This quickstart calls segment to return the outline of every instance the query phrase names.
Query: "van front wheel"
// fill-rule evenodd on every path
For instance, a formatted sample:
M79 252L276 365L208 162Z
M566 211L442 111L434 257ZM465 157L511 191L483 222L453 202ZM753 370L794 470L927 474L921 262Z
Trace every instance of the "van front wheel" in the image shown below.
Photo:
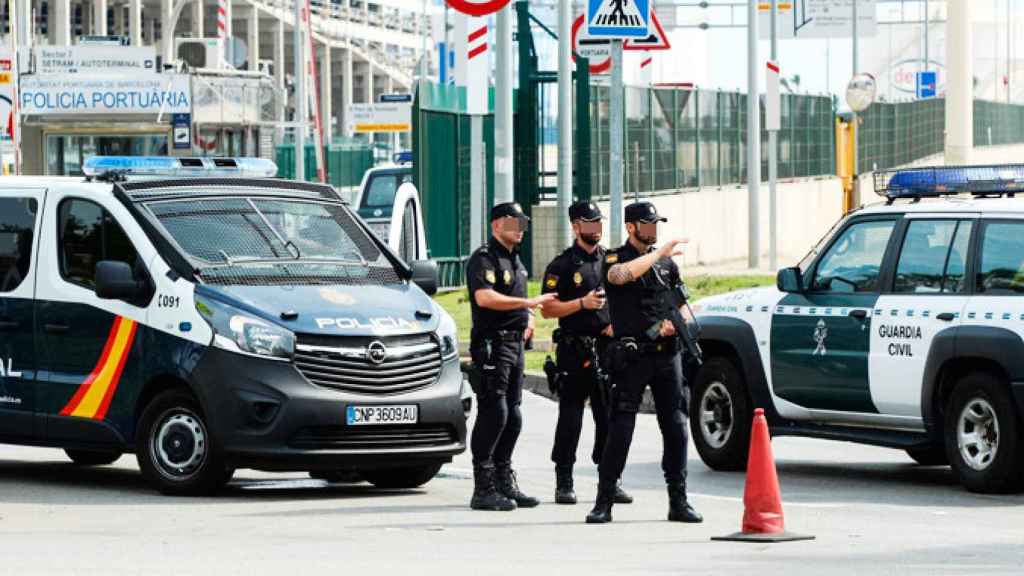
M209 429L198 403L191 394L181 390L171 390L158 395L145 409L140 420L137 437L137 460L144 476L159 491L168 495L211 495L230 480L231 476L221 456L211 440Z

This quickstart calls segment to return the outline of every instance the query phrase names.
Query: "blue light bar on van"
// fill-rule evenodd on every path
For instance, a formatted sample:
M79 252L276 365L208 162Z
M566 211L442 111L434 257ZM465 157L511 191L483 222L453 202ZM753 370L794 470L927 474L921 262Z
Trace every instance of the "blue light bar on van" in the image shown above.
M88 177L97 177L111 173L130 175L181 177L276 177L277 167L274 162L260 158L225 158L181 157L117 156L95 156L84 160L83 173Z
M875 192L890 200L931 198L958 194L989 195L1012 195L1018 192L1024 192L1024 164L1012 165L956 166L917 168L875 172Z

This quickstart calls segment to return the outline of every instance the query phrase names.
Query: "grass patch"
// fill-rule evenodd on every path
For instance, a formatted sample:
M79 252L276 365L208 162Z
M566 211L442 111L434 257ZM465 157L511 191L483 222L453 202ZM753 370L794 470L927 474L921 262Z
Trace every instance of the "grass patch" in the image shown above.
M737 290L772 285L775 281L774 276L758 275L741 275L739 276L701 276L688 279L687 283L694 301L707 297ZM471 313L467 290L464 288L459 290L437 295L435 299L456 320L460 342L468 344L471 327ZM550 340L552 330L557 327L557 320L545 320L538 313L535 340L540 341ZM541 371L544 359L548 352L540 351L527 351L526 356L526 370L537 372ZM531 281L528 287L529 295L534 296L540 293L541 287L539 281Z

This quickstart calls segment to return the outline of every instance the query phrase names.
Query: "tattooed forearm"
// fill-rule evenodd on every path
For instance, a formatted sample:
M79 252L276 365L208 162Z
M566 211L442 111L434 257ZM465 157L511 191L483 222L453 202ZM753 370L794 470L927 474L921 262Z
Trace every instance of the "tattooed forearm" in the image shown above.
M626 264L617 264L610 268L608 275L608 281L615 285L623 285L633 281L634 277L632 272Z

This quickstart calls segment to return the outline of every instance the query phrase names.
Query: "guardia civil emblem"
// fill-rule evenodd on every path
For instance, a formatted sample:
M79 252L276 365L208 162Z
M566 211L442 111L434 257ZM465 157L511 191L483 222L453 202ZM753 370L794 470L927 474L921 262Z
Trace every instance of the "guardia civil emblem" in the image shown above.
M574 283L578 286L579 286L583 283L583 278L581 273L577 271L574 275L573 277Z
M812 354L813 357L817 355L824 356L828 353L825 345L828 335L828 330L825 322L823 319L818 321L814 331L813 337L816 343L816 348Z

